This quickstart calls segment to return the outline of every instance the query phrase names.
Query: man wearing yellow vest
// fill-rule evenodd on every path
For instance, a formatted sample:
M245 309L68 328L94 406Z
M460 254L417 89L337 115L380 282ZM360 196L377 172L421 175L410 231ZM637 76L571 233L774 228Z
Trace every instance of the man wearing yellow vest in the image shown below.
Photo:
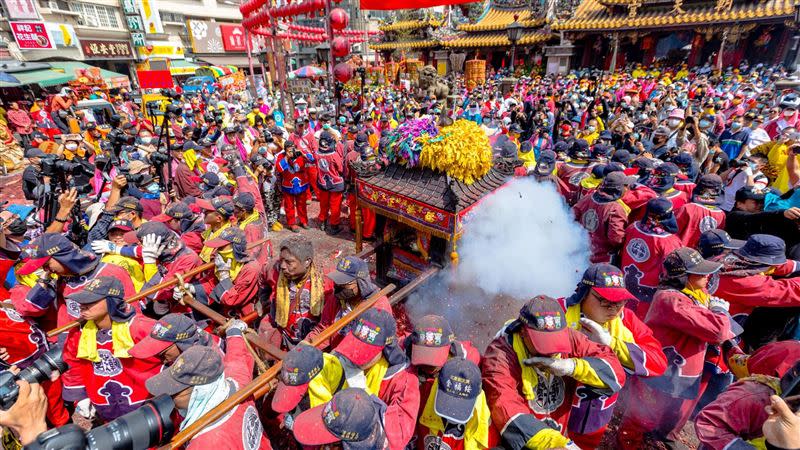
M481 450L495 447L499 442L499 434L492 424L490 412L482 386L480 369L475 363L461 357L450 358L444 365L435 381L431 393L425 402L418 420L416 449L422 450L433 448L457 450Z
M141 406L150 397L144 382L160 372L161 364L157 358L135 359L127 353L135 344L146 337L156 321L139 314L123 300L123 284L114 277L100 276L87 283L83 289L69 295L69 299L79 305L81 319L86 323L69 331L64 345L63 358L70 368L62 375L64 387L64 400L75 402L77 413L90 420L96 416L105 421L111 421Z
M372 308L362 314L348 334L334 350L343 368L346 388L361 388L382 400L386 405L384 420L390 450L403 450L414 435L420 399L418 383L416 376L406 356L398 344L396 334L396 323L391 313L380 309Z
M482 362L483 384L494 425L499 430L505 447L515 450L526 449L547 449L557 447L578 448L566 435L570 411L578 382L600 395L610 395L620 390L625 380L625 373L612 349L594 342L579 332L568 327L562 307L555 299L539 295L524 304L517 319L509 323L489 345Z
M230 197L226 196L220 196L210 200L198 199L194 203L205 211L204 221L207 227L205 231L201 234L203 239L204 243L215 239L219 237L225 229L231 226L231 219L234 214L234 205ZM199 255L202 260L207 263L212 261L213 248L204 245Z

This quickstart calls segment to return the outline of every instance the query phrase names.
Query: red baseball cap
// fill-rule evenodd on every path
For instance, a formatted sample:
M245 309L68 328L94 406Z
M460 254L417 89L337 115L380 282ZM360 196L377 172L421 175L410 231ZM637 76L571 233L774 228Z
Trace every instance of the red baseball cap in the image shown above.
M396 338L396 323L390 312L374 308L370 308L359 317L350 331L334 350L357 366L363 365L370 361L382 352L385 346L393 343Z
M527 336L529 341L540 355L549 355L561 353L569 353L571 349L569 331L562 306L554 298L540 295L526 302L520 311L519 321L523 324L522 331Z

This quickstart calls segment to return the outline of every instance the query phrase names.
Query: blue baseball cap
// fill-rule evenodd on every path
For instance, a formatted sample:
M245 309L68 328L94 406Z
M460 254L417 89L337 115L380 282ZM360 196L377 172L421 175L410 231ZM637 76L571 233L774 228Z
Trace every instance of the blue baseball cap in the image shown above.
M698 248L704 258L707 258L720 253L726 249L740 249L745 243L745 241L741 240L732 239L726 231L719 229L711 229L702 233L699 239Z
M294 410L306 394L310 382L324 369L324 359L322 351L310 345L300 344L291 349L283 359L277 387L271 405L275 412L284 413Z
M472 416L476 400L482 390L482 382L480 369L472 362L464 358L452 358L445 363L438 375L438 387L435 395L434 410L436 414L450 422L461 424L467 423Z
M369 268L367 263L363 260L355 256L348 256L340 259L337 264L335 270L331 272L327 275L335 284L340 285L346 284L360 278L365 279L369 277Z
M159 319L150 331L149 335L134 345L129 351L130 356L139 359L144 359L156 356L174 344L180 342L193 340L201 331L194 320L187 315L175 313L170 313Z
M449 358L451 346L455 340L455 336L449 323L444 317L436 315L427 315L414 322L413 331L409 338L411 339L411 362L413 366L424 365L435 367L442 367Z
M101 276L93 279L80 290L70 294L67 298L81 304L90 304L95 303L108 297L112 297L118 299L122 299L124 292L124 287L121 281L115 277L105 276Z
M298 415L294 421L293 431L295 439L304 446L318 446L340 442L345 450L371 450L384 448L385 436L382 417L386 407L382 401L361 388L348 388L335 394L331 400L325 404L305 411Z

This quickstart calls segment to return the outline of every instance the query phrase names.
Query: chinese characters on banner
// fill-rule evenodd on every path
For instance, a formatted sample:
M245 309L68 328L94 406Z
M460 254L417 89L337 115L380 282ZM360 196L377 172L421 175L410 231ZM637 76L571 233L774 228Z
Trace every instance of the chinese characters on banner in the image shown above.
M55 45L48 32L44 23L38 22L10 22L12 33L18 45L21 50L38 50L55 49Z
M231 51L242 52L246 51L245 36L244 29L241 25L225 24L220 24L220 29L223 41L223 46L226 51Z
M2 0L9 20L39 20L39 15L36 6L36 0Z
M86 59L133 59L133 50L129 42L125 41L97 40L84 40L80 41Z

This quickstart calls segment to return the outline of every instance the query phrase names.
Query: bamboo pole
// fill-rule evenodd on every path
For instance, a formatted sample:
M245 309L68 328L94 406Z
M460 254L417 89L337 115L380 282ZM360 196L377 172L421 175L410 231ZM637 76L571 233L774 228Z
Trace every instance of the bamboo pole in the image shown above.
M257 398L269 392L267 388L279 373L282 365L282 361L278 361L264 373L255 378L248 384L211 410L196 421L173 437L171 442L159 448L159 450L177 449L191 440L197 433L223 416L229 411L252 396ZM389 284L358 305L348 314L335 322L311 341L311 345L318 346L326 341L372 306L381 298L394 290L395 284Z
M169 279L136 294L124 301L129 304L135 302L155 294L163 289L171 287L177 283L178 278L174 276ZM47 337L53 337L59 334L81 325L82 320L75 320L62 326L52 330L47 333ZM207 270L213 269L215 265L211 262L197 267L182 274L182 277L188 279ZM248 245L248 250L252 249L269 241L268 237L260 240Z
M198 301L186 292L181 302L196 311L204 315L219 325L224 325L229 321L226 317L214 310ZM281 359L285 356L285 352L271 344L267 340L260 336L251 329L248 328L243 334L247 341L266 352L274 358Z

